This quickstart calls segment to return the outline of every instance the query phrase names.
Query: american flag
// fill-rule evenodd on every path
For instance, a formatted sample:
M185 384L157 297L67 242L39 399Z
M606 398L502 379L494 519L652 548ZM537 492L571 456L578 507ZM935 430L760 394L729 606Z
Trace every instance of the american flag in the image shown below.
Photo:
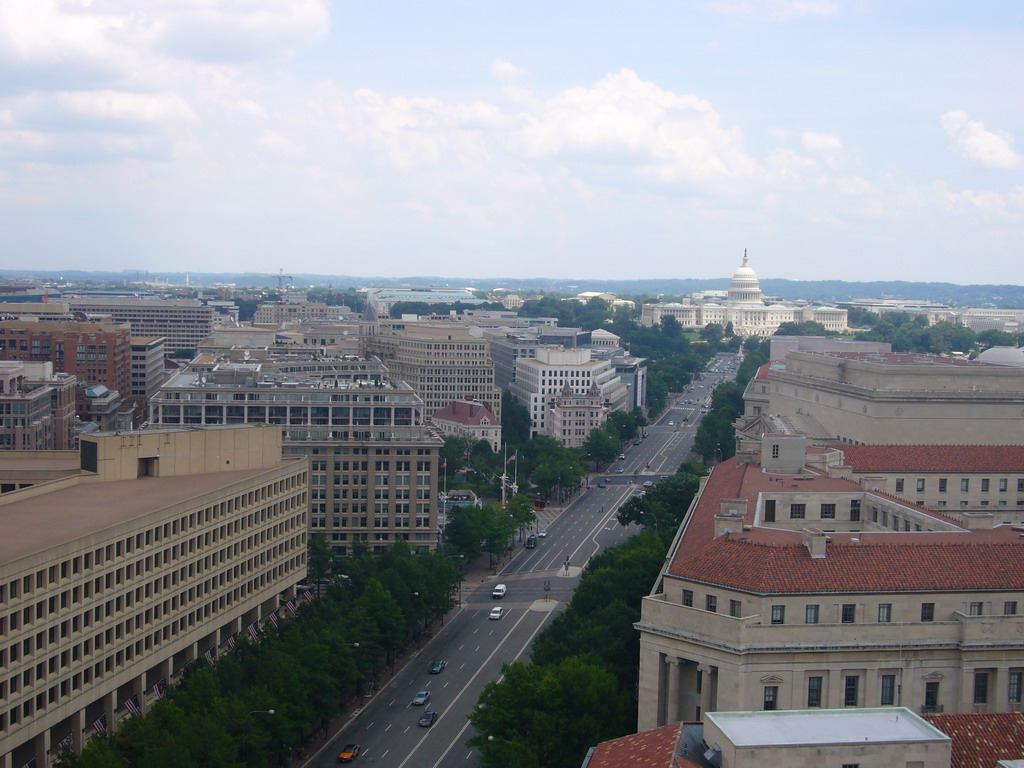
M285 605L286 608L293 617L297 615L296 601L294 597L288 601Z
M103 734L107 733L107 718L105 712L91 725L97 733Z
M305 590L302 594L303 599L310 603L314 601L315 595L311 590Z
M236 638L236 634L233 634L227 638L227 644L230 650L234 650L236 648L237 644Z
M27 763L26 762L22 768L36 768L37 763L35 758L33 756Z
M165 677L160 679L152 686L152 690L157 699L161 699L165 695L167 687L167 679Z
M208 662L211 666L215 665L217 661L217 652L218 650L216 646L212 646L204 653L204 657Z
M142 711L138 695L134 695L123 701L123 706L134 715L142 716Z
M250 636L254 641L259 642L259 621L257 620L248 625L247 630Z
M69 751L73 746L73 735L74 734L70 733L62 739L56 746L56 750L68 749Z
M268 617L269 621L273 624L275 628L279 626L279 621L277 615L277 611L270 613Z

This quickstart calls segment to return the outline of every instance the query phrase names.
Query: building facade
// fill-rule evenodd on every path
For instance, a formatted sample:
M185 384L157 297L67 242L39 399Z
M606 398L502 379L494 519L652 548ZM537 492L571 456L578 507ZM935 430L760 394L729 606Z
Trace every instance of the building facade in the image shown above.
M109 316L115 323L129 323L132 337L163 337L168 355L184 349L197 349L213 330L215 310L199 301L191 299L164 299L148 298L138 299L124 297L120 298L69 298L66 302L71 311L90 315Z
M474 400L459 400L451 403L433 414L430 420L442 435L456 435L467 439L475 443L482 440L487 442L495 453L501 450L502 430L500 422L485 404Z
M294 584L305 575L308 462L282 460L278 429L251 427L208 431L171 431L82 437L80 470L66 477L0 496L0 663L0 764L49 766L66 738L77 752L102 721L111 732L129 713L128 702L145 712L153 699L155 685L175 682L185 667L294 595Z
M194 365L172 376L150 402L151 425L216 426L226 424L272 424L281 431L284 457L311 457L310 529L325 536L338 555L350 554L355 541L365 542L373 551L381 551L398 539L406 540L415 551L435 548L437 541L437 485L440 438L425 422L423 402L406 384L391 380L379 361L351 357L333 358L317 356L286 355L239 362L217 358Z
M991 518L975 518L970 525L853 482L807 469L804 440L785 436L765 436L760 456L745 454L717 465L698 493L652 594L644 599L638 628L641 634L639 729L645 729L715 711L905 706L917 712L1001 712L1020 707L1024 691L1024 540L1013 526L993 526Z
M149 401L156 393L166 377L164 365L165 353L164 338L144 338L132 337L131 342L130 383L130 395L136 407L136 412L140 418L144 418Z
M592 430L603 426L607 421L609 411L595 383L584 395L577 395L568 383L561 392L554 400L548 419L548 435L570 448L579 448L585 444Z
M62 373L54 374L51 362L42 363L2 361L0 365L0 451L43 451L72 449L75 439L75 414L77 381L74 376Z

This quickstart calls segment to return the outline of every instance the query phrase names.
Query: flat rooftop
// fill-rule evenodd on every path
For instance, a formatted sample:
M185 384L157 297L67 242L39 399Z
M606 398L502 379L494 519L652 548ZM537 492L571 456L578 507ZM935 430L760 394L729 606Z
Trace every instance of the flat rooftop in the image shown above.
M899 707L857 709L736 712L713 712L705 714L736 747L744 748L774 746L820 745L907 742L941 742L951 740L948 736L906 708Z
M59 545L92 535L109 528L227 487L271 471L262 467L257 469L166 477L151 477L128 481L80 483L45 494L17 500L17 491L6 494L0 502L0 564L6 564Z

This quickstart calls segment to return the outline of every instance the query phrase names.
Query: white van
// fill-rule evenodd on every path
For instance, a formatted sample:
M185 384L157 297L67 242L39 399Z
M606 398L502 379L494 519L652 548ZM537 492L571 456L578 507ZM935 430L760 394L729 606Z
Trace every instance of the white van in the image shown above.
M499 599L503 598L507 590L506 585L502 584L497 584L492 592L492 599Z

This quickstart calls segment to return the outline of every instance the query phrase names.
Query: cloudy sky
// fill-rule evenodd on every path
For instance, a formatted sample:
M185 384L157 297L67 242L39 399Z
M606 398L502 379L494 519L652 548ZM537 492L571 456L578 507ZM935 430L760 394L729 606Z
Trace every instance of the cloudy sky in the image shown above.
M729 276L747 247L759 276L799 279L891 279L1021 283L1024 248L1024 7L1019 0L632 0L628 3L573 0L410 0L1 0L0 5L0 226L4 267L343 273L357 275L536 276L614 278Z

